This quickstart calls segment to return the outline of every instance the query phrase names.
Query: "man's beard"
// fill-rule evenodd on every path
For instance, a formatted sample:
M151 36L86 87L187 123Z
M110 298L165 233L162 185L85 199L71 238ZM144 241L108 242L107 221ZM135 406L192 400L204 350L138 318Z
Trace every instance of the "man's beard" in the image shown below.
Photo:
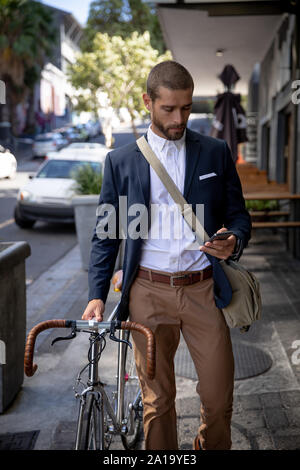
M167 140L171 140L171 141L175 140L179 140L183 136L186 126L187 125L183 123L177 126L179 127L180 129L181 127L180 131L171 133L170 129L178 127L174 125L170 125L165 127L156 117L154 113L153 112L152 120L153 124L160 130Z

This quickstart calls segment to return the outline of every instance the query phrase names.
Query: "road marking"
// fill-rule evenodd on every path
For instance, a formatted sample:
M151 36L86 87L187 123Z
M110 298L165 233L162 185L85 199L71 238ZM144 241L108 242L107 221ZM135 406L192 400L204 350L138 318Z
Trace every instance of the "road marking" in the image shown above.
M13 223L14 223L14 219L12 218L13 219L9 219L4 222L0 223L0 229L1 229Z

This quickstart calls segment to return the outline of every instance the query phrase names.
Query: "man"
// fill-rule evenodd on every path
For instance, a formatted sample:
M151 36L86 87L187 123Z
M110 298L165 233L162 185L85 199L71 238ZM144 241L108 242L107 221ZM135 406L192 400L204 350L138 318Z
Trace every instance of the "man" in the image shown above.
M180 337L181 330L191 354L199 379L197 390L201 399L201 414L202 422L194 441L194 449L231 449L230 424L231 420L234 374L234 364L229 330L220 309L228 305L232 296L231 287L218 261L234 255L239 258L250 237L251 225L249 215L246 211L240 183L228 146L224 141L201 135L186 128L192 105L193 79L184 67L174 61L166 61L155 66L150 73L147 82L147 91L142 98L151 115L151 124L147 133L147 141L167 170L186 200L195 210L197 204L204 204L204 226L207 234L229 230L234 233L226 240L218 240L190 249L194 237L193 231L185 231L179 239L174 235L175 221L173 217L172 233L169 238L155 237L149 228L147 237L127 237L124 257L122 291L117 317L139 322L151 328L156 337L156 378L148 382L145 372L145 342L137 333L133 336L137 369L143 394L145 450L178 450L176 427L175 396L176 392L173 361ZM128 208L136 204L144 205L152 228L162 225L161 216L150 214L150 206L156 204L171 208L175 204L168 192L135 143L112 151L107 155L99 205L107 204L115 209L118 222L120 196L127 196ZM89 302L82 318L101 321L118 251L120 239L111 237L99 239L96 230L93 238L89 274ZM133 217L129 210L124 226L130 227Z

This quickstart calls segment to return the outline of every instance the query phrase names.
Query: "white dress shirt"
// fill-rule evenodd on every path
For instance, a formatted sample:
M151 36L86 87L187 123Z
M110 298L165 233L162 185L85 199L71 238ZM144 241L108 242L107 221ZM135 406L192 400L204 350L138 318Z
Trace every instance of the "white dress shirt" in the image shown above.
M211 264L205 254L198 249L189 249L195 240L195 236L184 219L167 190L151 166L150 167L150 199L151 219L151 226L148 232L148 238L143 240L141 260L139 265L152 269L170 272L187 271L199 271ZM147 134L148 143L166 169L176 185L182 194L184 189L186 149L185 142L185 132L181 139L174 141L167 140L157 135L149 128Z

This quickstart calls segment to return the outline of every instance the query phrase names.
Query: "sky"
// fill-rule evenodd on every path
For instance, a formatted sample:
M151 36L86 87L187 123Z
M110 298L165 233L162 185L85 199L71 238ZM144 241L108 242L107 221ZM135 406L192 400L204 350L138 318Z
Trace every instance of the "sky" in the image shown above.
M39 0L44 4L58 8L72 13L74 17L78 20L80 24L84 25L87 19L89 10L89 6L92 0Z

